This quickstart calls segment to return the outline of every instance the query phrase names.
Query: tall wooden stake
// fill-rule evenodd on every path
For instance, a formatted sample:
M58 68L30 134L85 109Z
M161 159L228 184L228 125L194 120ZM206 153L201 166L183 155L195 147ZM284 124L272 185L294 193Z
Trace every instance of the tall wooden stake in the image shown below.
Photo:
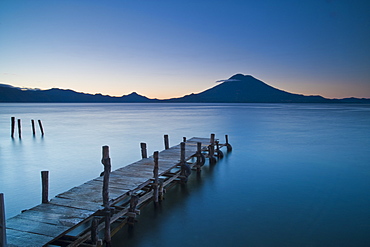
M165 149L169 149L169 136L168 135L164 135L164 141Z
M142 158L145 159L143 158L147 158L147 147L146 143L140 143L141 149Z
M0 246L4 246L5 247L7 246L6 232L6 228L5 211L4 194L2 193L0 193Z
M38 120L38 122L42 136L44 135L44 132L41 120Z
M201 149L201 144L202 146L201 142L197 142L197 151L196 162L197 172L199 173L201 170L202 163L201 160L201 154L202 156Z
M211 146L212 145L214 145L215 141L215 134L212 133L210 139Z
M227 151L230 152L232 151L232 146L229 144L228 135L225 135L226 144L227 148Z
M185 142L181 142L180 146L181 150L180 157L181 168L180 177L181 183L186 183L188 179L188 177L191 173L191 171L190 166L186 163L185 156Z
M111 170L111 162L109 156L109 147L107 146L103 146L102 149L102 163L104 166L103 188L102 193L104 210L105 220L105 242L106 246L110 247L111 245L111 240L110 219L110 213L109 192L109 178Z
M18 130L19 138L21 138L21 119L18 119Z
M33 135L34 137L36 133L35 128L35 124L33 119L31 120L32 130Z
M50 202L48 200L49 184L49 171L41 171L42 187L42 203L46 203Z
M11 137L14 138L15 126L15 117L11 117Z
M154 165L153 174L154 178L153 189L153 199L155 203L158 203L159 193L158 189L159 179L158 173L159 173L158 157L159 155L158 151L155 151L153 155L154 161Z

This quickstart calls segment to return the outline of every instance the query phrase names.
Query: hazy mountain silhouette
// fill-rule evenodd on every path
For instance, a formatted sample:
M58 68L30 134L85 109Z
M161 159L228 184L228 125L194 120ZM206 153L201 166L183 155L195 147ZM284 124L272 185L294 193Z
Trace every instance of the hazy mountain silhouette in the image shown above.
M119 97L114 97L106 95L98 94L89 94L78 92L72 90L68 90L55 88L46 90L24 89L13 87L9 85L0 84L0 102L30 102L34 103L41 102L69 103L136 103L155 102L159 100L155 99L150 99L144 96L142 96L134 92L130 94Z
M115 97L99 94L89 94L78 92L71 90L59 89L55 88L46 90L24 89L18 88L8 85L0 84L0 102L46 102L85 103L130 103L136 102L143 103L156 102L211 103L370 103L370 99L349 98L341 99L328 99L321 96L308 96L290 93L273 87L249 75L237 74L233 76L212 88L197 94L192 94L179 98L174 98L165 100L151 99L140 95L134 92L130 94L119 97Z

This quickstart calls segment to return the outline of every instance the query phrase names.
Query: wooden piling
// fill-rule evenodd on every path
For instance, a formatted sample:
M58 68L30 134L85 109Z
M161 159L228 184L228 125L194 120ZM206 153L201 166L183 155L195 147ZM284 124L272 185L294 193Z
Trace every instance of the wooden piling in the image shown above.
M103 188L102 192L103 202L105 221L105 229L104 234L105 238L104 241L106 245L110 247L111 245L111 237L110 222L110 218L111 218L110 214L109 191L109 180L111 169L111 162L109 156L109 147L107 146L103 146L102 149L102 163L104 166Z
M202 162L201 158L202 154L201 152L202 146L201 142L197 142L197 147L196 162L196 167L198 174L201 170Z
M159 177L158 173L159 169L158 162L158 157L159 155L158 151L155 151L153 155L154 161L154 165L153 174L154 178L153 189L153 199L155 203L158 203L159 191L158 192Z
M35 124L33 119L32 118L31 123L33 136L35 136L36 132L35 129Z
M42 187L42 203L47 203L49 202L48 198L49 186L49 171L41 171Z
M147 147L146 143L140 143L141 149L141 154L143 159L146 158L147 158Z
M215 164L217 161L215 157L214 156L214 145L212 144L208 146L209 152L209 161L211 165Z
M216 145L216 150L217 156L220 160L221 159L224 157L223 153L220 149L219 145L219 141L217 140L215 141Z
M180 179L181 183L186 183L188 179L188 177L191 173L191 169L189 165L186 163L185 156L185 142L181 142L180 147L181 152L180 153L180 162L181 166Z
M38 122L42 136L44 136L44 131L41 120L38 120Z
M92 244L96 246L98 242L98 223L99 225L98 220L95 216L92 220L91 225L91 240Z
M16 120L18 121L18 130L19 138L21 138L21 119Z
M169 150L169 136L168 135L164 135L164 143L166 151L168 148Z
M5 247L7 246L6 231L6 224L5 211L4 194L2 193L0 193L0 246L4 246Z
M183 137L183 142L186 142L186 137Z
M14 138L15 126L15 117L11 117L11 138Z
M130 225L134 225L136 216L138 211L136 208L138 204L139 200L139 197L137 195L133 194L130 199L130 206L127 214L128 216L128 224Z
M230 152L232 151L232 146L229 144L228 135L225 135L225 139L226 143L225 144L227 148L227 151Z
M211 146L212 145L214 145L215 141L215 134L212 133L210 139Z

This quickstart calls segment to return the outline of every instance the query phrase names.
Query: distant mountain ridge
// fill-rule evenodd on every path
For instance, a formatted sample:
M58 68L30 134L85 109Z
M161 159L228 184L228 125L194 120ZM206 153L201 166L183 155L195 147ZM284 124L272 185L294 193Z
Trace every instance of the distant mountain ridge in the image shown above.
M216 86L204 91L200 93L187 95L179 98L173 98L164 100L150 99L134 92L128 95L124 95L120 97L116 97L99 94L87 94L67 89L61 89L55 88L46 90L32 89L23 89L14 87L10 85L0 84L0 102L34 102L43 103L47 102L64 103L140 103L163 102L186 103L370 103L370 99L358 98L332 99L328 99L321 96L309 96L290 93L273 87L257 79L250 75L236 74Z

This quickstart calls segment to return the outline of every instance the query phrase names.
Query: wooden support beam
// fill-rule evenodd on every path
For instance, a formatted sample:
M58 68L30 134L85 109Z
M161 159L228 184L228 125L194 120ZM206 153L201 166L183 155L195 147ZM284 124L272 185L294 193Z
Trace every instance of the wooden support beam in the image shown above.
M130 207L127 214L129 218L128 219L128 224L132 225L136 222L135 221L137 210L136 208L139 202L139 197L136 195L132 195L130 201Z
M191 169L189 165L186 163L185 156L185 142L181 142L180 147L181 152L180 155L180 162L181 166L180 179L181 183L186 183L188 181L188 177L191 173Z
M202 144L201 142L197 142L197 146L196 163L196 167L198 174L201 170L201 166L205 165L204 164L204 155L202 153Z
M5 211L4 194L2 193L0 193L0 246L4 246L5 247L7 246L6 231L6 224Z
M164 145L166 150L169 149L169 136L168 135L164 135Z
M141 149L141 154L143 159L146 158L147 158L147 147L146 143L140 143Z
M98 237L98 227L99 223L97 218L95 216L92 220L91 225L91 240L92 244L96 246L98 242L99 238Z
M49 171L41 171L42 188L42 203L47 203L49 202L48 198L49 186Z
M21 119L16 120L18 121L18 130L19 138L21 138Z
M38 120L39 127L41 132L42 136L44 136L44 131L43 126L41 120Z
M212 133L210 139L211 146L212 145L214 145L215 141L215 134Z
M15 117L11 117L11 137L14 138L15 126Z
M32 118L31 123L33 136L35 136L36 133L35 128L35 123L33 119Z
M225 135L225 139L226 143L225 144L227 148L227 151L230 152L232 151L232 146L229 144L228 135Z
M111 241L110 220L110 214L109 191L109 178L111 170L111 162L109 156L109 147L107 146L103 146L102 149L102 163L104 166L103 188L102 194L103 198L104 213L105 219L105 229L104 234L105 238L104 241L107 247L111 247Z
M217 140L215 141L216 145L216 149L217 157L220 159L222 159L224 155L223 154L223 153L220 149L219 145L219 141Z
M208 154L209 158L209 161L211 165L215 164L217 161L215 157L214 156L214 144L213 146L212 144L208 146L209 150L209 156Z
M158 203L159 191L158 189L159 177L158 173L159 169L158 161L159 157L159 152L157 151L155 151L153 155L154 161L154 165L153 174L154 178L153 189L153 199L155 203Z

